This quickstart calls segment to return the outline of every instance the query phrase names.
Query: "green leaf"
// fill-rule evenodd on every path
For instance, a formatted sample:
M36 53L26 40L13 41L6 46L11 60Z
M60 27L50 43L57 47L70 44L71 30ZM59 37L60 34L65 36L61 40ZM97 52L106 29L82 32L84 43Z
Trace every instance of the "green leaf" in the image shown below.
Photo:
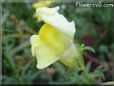
M89 61L86 66L85 71L84 69L85 74L88 74L90 70L91 62Z
M108 52L108 46L104 45L100 45L98 50L101 52L109 53Z
M84 48L83 46L83 50L88 50L94 53L95 53L95 52L94 48L93 48L89 46L85 46Z

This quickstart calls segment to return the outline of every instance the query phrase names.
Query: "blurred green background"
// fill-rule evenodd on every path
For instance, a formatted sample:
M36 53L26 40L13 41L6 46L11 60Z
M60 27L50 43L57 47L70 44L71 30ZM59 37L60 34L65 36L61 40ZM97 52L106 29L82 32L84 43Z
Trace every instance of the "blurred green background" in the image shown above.
M31 52L31 48L29 40L31 35L33 34L37 34L40 28L43 24L43 21L40 21L35 15L35 8L39 6L43 4L40 2L40 5L38 4L39 2L28 2L28 3L23 1L23 2L14 3L10 3L6 2L7 3L2 3L2 65L2 84L45 84L43 83L50 84L84 84L97 83L107 81L114 81L114 7L92 7L86 8L76 7L75 3L73 2L67 3L59 2L42 2L46 4L44 4L43 5L49 7L60 6L60 8L59 12L62 14L70 21L74 20L76 25L76 30L75 37L74 41L83 44L91 46L95 49L96 53L94 53L87 51L84 52L83 55L86 66L86 69L82 72L78 72L74 69L68 69L62 64L58 62L54 63L54 64L47 68L42 70L38 70L36 67L36 59L32 57ZM36 6L32 4L37 3Z

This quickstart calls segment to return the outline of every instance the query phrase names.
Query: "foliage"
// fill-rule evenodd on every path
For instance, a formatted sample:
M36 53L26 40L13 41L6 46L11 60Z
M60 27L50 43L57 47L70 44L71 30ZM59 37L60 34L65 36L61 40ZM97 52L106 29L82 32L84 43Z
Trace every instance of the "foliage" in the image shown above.
M74 3L52 3L51 7L52 6L54 6L58 5L62 8L59 12L63 14L69 21L74 20L76 24L76 29L77 31L75 35L75 42L79 42L86 45L91 46L95 49L96 53L91 53L88 51L84 51L84 57L86 65L86 67L84 71L79 72L75 69L68 69L67 71L66 67L61 64L61 63L57 62L50 66L50 67L43 70L38 70L35 65L36 64L36 60L32 57L30 49L30 44L29 39L31 35L35 33L37 34L36 31L39 31L39 27L44 23L42 21L38 22L33 16L36 10L32 7L32 3L2 3L3 8L2 11L2 34L3 32L2 39L2 63L3 61L2 80L3 84L41 84L46 82L48 84L96 84L105 81L114 80L114 72L113 68L114 64L114 57L113 59L114 53L113 54L114 48L113 31L114 25L113 27L114 20L113 16L114 12L113 10L114 8L91 8L93 7L87 8L77 8ZM85 47L85 50L87 49L92 51L94 52L94 50L93 49L89 47ZM90 62L86 61L89 60ZM102 74L105 73L105 75Z

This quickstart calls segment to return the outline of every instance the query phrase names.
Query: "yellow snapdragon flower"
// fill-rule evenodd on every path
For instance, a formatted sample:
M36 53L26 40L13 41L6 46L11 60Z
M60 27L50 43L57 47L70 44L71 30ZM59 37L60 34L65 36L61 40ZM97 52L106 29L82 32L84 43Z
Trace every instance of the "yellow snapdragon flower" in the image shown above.
M46 7L51 5L54 1L55 0L38 0L38 1L32 4L32 7L36 9L37 8L42 7ZM38 13L36 13L32 16L38 20L36 21L39 21L40 23L41 19L37 14Z
M46 23L40 28L39 34L33 35L31 36L30 40L32 47L31 45L31 49L33 57L35 56L37 60L37 67L38 69L42 69L47 67L57 61L59 61L61 62L68 67L72 67L74 66L78 69L82 69L84 68L83 59L82 61L82 56L79 49L76 47L75 46L74 42L73 44L74 35L76 31L75 25L74 21L70 22L61 14L58 13L59 8L58 6L53 8L43 7L37 8L36 13L37 11L37 15Z
M54 0L39 0L31 5L35 8L48 6L53 3Z

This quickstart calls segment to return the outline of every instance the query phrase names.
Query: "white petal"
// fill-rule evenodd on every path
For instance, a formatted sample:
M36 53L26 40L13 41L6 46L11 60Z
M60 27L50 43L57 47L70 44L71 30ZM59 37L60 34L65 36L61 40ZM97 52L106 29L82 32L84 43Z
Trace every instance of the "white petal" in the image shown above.
M48 15L49 15L53 14L59 10L59 6L52 8L45 7L41 7L37 8L36 13L37 11L38 15L40 15L44 13Z
M63 54L60 59L61 62L67 66L72 66L75 60L76 54L76 50L74 44L73 44L67 49L66 50Z
M84 69L84 62L82 56L80 52L75 46L72 42L71 44L72 44L64 53L61 57L59 61L63 63L65 65L69 67L71 67L75 66L75 68L79 70Z
M35 48L35 54L37 61L37 67L38 69L42 69L47 67L52 64L60 58L60 54L59 56L52 48L45 44L44 44L40 45L40 46Z
M55 28L62 32L70 38L73 39L75 32L75 23L73 22L74 21L70 22L62 15L57 12L59 9L59 7L52 8L42 7L41 8L37 8L36 13L37 11L38 16L40 16L42 20L49 24Z

